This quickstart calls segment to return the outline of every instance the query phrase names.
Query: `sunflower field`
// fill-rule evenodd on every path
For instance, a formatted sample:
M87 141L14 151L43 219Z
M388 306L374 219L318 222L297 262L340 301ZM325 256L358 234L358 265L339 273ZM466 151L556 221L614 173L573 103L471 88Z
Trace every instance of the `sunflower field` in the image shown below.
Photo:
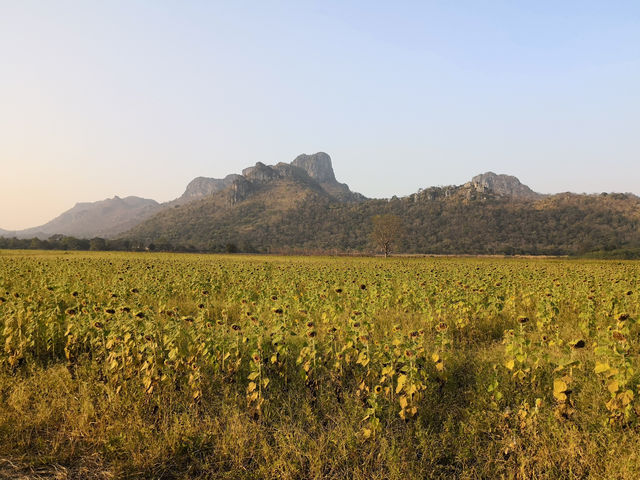
M640 479L640 263L528 258L362 258L190 255L143 253L4 252L0 252L0 478L226 478L230 479L583 478Z

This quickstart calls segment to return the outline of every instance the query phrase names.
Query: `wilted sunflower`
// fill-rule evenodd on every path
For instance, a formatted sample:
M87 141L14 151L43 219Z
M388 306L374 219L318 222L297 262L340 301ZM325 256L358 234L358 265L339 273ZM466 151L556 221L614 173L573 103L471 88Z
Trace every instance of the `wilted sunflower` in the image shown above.
M573 348L578 349L584 348L586 344L584 340L580 339L573 344Z
M449 328L447 323L442 321L441 322L440 321L436 327L436 330L439 332L443 332L445 331Z
M621 333L617 331L615 331L612 333L612 337L618 341L623 343L627 341L626 337Z

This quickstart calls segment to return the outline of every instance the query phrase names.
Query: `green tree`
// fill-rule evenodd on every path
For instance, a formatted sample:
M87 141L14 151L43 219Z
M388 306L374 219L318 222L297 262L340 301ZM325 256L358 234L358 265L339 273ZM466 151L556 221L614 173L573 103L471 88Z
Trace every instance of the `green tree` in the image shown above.
M107 243L105 239L98 237L96 237L91 239L89 243L90 247L90 250L95 251L102 251L107 250Z

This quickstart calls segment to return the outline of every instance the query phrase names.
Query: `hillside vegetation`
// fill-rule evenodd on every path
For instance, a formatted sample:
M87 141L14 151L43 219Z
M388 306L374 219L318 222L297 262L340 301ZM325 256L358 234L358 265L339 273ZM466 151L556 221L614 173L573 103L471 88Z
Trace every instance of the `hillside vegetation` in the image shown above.
M389 213L399 216L404 223L406 232L397 250L404 253L475 254L573 254L596 250L640 246L640 198L624 194L599 195L560 194L533 200L507 197L472 186L433 188L402 198L344 203L295 183L281 181L272 183L256 194L234 204L221 193L159 214L130 231L125 238L161 245L190 245L202 249L211 249L233 243L242 251L370 251L371 218L375 215Z

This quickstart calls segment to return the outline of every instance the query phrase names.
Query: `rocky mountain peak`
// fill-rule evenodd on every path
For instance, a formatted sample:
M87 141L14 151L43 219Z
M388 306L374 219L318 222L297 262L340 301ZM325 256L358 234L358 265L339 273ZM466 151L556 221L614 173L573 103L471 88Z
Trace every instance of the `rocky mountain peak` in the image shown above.
M246 168L242 170L242 176L251 181L262 182L267 182L274 179L279 177L279 173L272 168L273 167L268 166L261 162L257 162L255 166Z
M293 160L292 165L296 166L305 170L310 177L320 183L332 183L337 182L332 166L331 159L329 155L323 152L319 152L311 155L301 154Z
M257 186L268 184L282 180L291 180L304 183L309 187L322 190L338 200L348 202L365 200L362 195L350 191L347 185L338 182L335 177L330 156L322 151L311 155L303 154L298 156L290 163L281 162L274 165L267 165L259 161L253 166L243 169L241 175L233 174L221 179L198 177L191 181L181 197L166 205L181 205L223 191L229 190L234 203L252 194Z
M221 179L202 177L198 177L194 179L188 184L186 189L180 200L185 201L209 195L225 189L231 185L234 181L241 176L236 174L231 174Z
M486 172L472 178L470 184L482 191L488 190L500 195L523 199L535 199L541 197L541 194L533 191L527 186L523 184L514 176L499 174L492 172Z

